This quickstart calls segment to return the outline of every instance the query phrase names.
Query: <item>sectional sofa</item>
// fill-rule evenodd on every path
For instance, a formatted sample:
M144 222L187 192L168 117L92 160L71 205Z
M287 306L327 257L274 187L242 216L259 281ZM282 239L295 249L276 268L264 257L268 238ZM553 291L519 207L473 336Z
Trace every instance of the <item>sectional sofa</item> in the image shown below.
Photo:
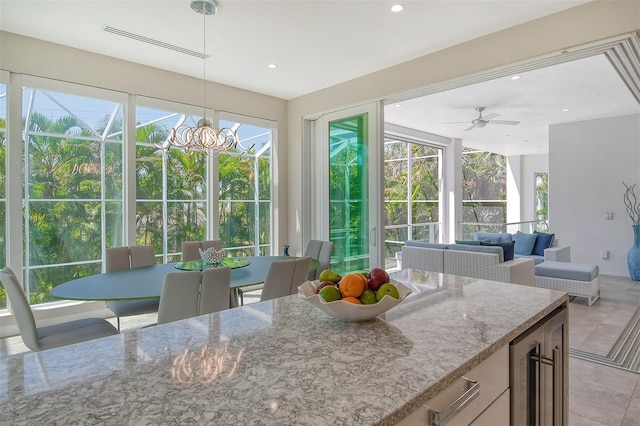
M532 286L536 286L535 265L545 261L570 262L570 246L559 246L554 234L538 233L531 234L489 233L476 232L474 241L456 241L456 244L440 244L421 241L406 241L401 253L397 254L399 268L412 268L457 275Z
M434 244L417 241L407 241L401 252L401 267L418 269L457 275L525 285L535 286L535 278L534 273L535 261L531 258L521 258L505 261L502 247L490 246L455 244Z
M534 232L529 234L518 231L514 234L510 233L498 233L476 232L474 241L493 243L506 243L513 242L514 254L514 258L533 258L536 264L547 261L570 262L570 246L562 246L554 234L538 232Z

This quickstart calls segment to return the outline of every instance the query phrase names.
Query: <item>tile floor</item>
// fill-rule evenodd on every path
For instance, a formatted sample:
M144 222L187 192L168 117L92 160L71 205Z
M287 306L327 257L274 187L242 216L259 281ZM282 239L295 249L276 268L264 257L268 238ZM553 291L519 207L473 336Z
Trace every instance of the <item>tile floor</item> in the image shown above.
M576 358L569 357L569 426L640 426L640 374L626 370ZM606 355L633 313L640 305L640 282L635 282L627 278L601 276L601 298L589 308L584 299L576 298L570 304L569 318L570 348ZM122 330L133 329L156 322L156 314L149 314L136 317L128 317L121 320ZM0 355L5 355L26 350L19 337L0 339ZM260 291L244 293L245 303L254 303L259 301Z
M573 426L640 426L640 374L633 372L576 358L569 357L569 424ZM601 298L589 307L585 299L577 298L570 303L569 314L569 336L570 348L606 356L622 331L640 305L640 282L635 282L627 278L608 276L601 276Z

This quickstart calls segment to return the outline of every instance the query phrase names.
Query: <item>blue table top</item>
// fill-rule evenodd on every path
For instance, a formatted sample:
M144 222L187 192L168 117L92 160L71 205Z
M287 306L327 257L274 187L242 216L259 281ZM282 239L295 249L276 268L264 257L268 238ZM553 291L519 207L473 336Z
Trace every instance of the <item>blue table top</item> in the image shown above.
M51 295L58 299L103 301L110 300L127 300L159 298L161 293L165 275L170 272L181 272L175 268L175 263L168 263L151 266L94 275L81 278L58 285L51 290ZM232 269L230 288L236 288L263 283L270 265L273 261L294 259L294 257L282 256L255 256L246 258L251 263L243 268ZM316 270L320 263L313 259L310 270Z

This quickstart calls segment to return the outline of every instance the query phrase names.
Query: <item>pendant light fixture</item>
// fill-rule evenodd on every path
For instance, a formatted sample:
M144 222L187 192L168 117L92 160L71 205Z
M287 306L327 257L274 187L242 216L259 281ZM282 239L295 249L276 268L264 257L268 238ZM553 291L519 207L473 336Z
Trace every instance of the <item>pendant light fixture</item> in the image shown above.
M215 0L192 0L191 9L198 13L203 15L203 78L202 82L203 102L203 118L198 121L195 127L188 126L184 124L177 127L172 128L169 137L163 142L155 146L166 151L172 147L181 149L187 152L200 151L212 157L217 157L222 154L240 155L254 147L242 147L235 130L228 128L216 129L206 115L206 15L214 15L217 11L217 4Z

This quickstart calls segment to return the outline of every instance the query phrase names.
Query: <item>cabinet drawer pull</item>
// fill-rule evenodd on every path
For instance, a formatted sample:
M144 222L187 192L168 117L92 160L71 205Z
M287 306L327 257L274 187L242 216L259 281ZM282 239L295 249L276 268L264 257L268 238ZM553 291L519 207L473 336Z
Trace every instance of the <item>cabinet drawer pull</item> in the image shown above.
M446 407L440 410L429 407L427 412L428 416L428 425L433 426L443 426L455 417L455 415L462 410L479 395L480 387L479 382L463 377L459 380L463 381L463 386L464 392Z

